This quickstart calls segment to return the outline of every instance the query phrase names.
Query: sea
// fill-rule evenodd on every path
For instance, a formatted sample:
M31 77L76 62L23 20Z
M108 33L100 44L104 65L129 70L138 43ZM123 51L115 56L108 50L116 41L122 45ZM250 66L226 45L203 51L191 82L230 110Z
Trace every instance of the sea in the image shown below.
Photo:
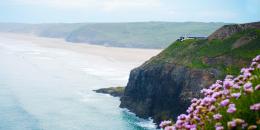
M33 43L37 41L20 40L0 36L0 130L155 130L156 128L151 119L143 119L139 118L134 114L125 109L119 108L120 102L119 98L104 94L95 93L93 90L100 88L104 88L119 85L126 85L130 69L114 65L114 63L121 61L114 61L110 59L99 56L83 54L73 51L61 48L44 47Z

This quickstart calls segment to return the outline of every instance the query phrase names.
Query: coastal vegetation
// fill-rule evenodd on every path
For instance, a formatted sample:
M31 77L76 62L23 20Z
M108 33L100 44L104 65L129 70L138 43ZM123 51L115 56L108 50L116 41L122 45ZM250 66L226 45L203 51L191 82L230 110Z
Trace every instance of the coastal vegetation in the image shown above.
M258 55L251 63L250 67L241 69L241 73L239 76L235 77L228 75L226 77L223 81L218 80L208 88L201 89L201 93L205 96L199 99L195 98L191 100L191 104L187 110L187 114L180 114L177 118L176 124L171 121L165 121L161 122L160 127L166 130L180 130L187 129L191 130L202 129L210 130L214 129L219 130L229 129L231 130L238 129L242 129L255 130L260 128L260 55Z
M208 59L213 59L217 57L228 57L232 60L240 59L248 61L251 58L260 53L260 43L259 45L260 37L260 29L247 29L247 30L236 33L227 38L223 40L218 39L208 40L203 40L191 39L183 41L177 41L167 48L152 61L151 64L155 64L167 62L174 62L178 61L178 65L179 64L192 68L199 69L206 69L212 67L219 68L223 73L228 74L238 74L241 67L246 65L246 62L234 65L230 64L229 65L221 63L211 63ZM240 40L244 38L244 41Z

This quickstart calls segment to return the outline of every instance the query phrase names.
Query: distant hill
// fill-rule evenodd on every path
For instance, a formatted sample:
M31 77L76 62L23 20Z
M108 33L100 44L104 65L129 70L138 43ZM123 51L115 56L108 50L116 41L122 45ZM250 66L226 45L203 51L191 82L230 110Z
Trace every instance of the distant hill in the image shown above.
M184 113L190 104L190 100L195 97L200 97L200 90L208 86L218 79L223 79L225 75L238 75L241 68L248 65L254 57L260 54L260 22L255 23L241 24L227 25L222 27L213 33L206 39L189 39L182 41L176 41L156 56L152 58L139 67L132 70L130 76L128 83L125 89L124 95L121 99L121 107L126 108L140 116L146 118L151 117L158 123L162 120L176 118L179 114Z
M100 45L120 47L139 48L164 48L168 46L171 42L176 40L180 36L186 34L198 34L207 36L213 32L218 28L224 25L224 23L213 23L191 22L137 22L135 23L74 23L38 24L31 24L9 23L0 23L0 32L28 33L37 35L37 36L58 38L62 38L67 41L76 43L80 42Z

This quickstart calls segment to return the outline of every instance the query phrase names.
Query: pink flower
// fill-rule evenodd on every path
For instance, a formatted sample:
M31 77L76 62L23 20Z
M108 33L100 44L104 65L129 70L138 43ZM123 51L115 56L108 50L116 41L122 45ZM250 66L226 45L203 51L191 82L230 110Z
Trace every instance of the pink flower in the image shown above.
M221 92L225 95L229 95L230 93L230 91L226 89Z
M257 67L258 63L256 62L252 62L251 65L251 67Z
M249 82L245 84L244 87L244 91L247 93L252 93L253 92L252 83Z
M244 91L248 94L253 93L253 88L248 88L250 89L244 89Z
M229 103L229 99L224 99L226 100L221 101L220 105L223 106L227 106Z
M247 79L253 75L250 73L244 73L244 78Z
M228 113L232 113L236 112L236 109L235 104L229 104L229 108L227 110Z
M162 121L159 126L162 128L163 128L172 124L173 123L169 120L165 120L167 121Z
M213 118L216 120L220 120L222 117L222 115L218 113L218 114L213 115Z
M236 108L234 107L229 107L227 110L228 113L232 113L236 112Z
M254 104L250 106L250 110L257 111L259 111L260 109L260 103L255 103L257 104Z
M232 80L228 79L226 79L223 84L224 88L227 89L231 88L233 86L234 82Z
M192 124L193 125L189 124L187 124L186 123L185 128L189 129L196 128L196 125Z
M196 114L200 113L199 112L198 108L196 106L196 108L193 113Z
M175 126L177 128L182 128L184 123L183 121L179 120L177 120Z
M260 84L256 86L255 89L256 90L260 90Z
M250 77L252 75L251 72L255 69L253 68L242 68L241 70L241 74L242 72L245 79L246 77L246 79Z
M244 85L244 89L247 89L252 88L252 83L249 82Z
M217 80L216 83L221 85L223 82L221 80Z
M163 129L166 130L176 130L175 126L167 126Z
M202 93L206 96L208 95L212 95L214 91L210 89L202 89L201 92Z
M215 98L207 97L206 97L201 101L201 105L203 105L204 107L204 105L208 106L214 103L216 100Z
M224 127L222 126L216 126L215 129L218 130L224 130Z
M194 116L194 118L195 120L200 121L202 119L197 116Z
M188 113L192 113L193 111L193 107L187 107L189 108L185 111Z
M221 123L219 123L219 122L215 124L215 126L216 130L219 129L217 130L222 130L219 128L223 127Z
M184 114L182 114L176 118L179 120L185 120L186 119L186 115Z
M197 98L193 98L191 101L193 103L195 103L199 100Z
M250 73L255 69L253 68L242 68L241 71L241 73Z
M222 85L218 83L214 83L216 84L212 84L209 88L212 90L216 88L222 88ZM222 81L221 80L221 82L222 82Z
M231 87L235 89L240 89L242 87L237 84L235 84Z
M260 55L256 56L253 60L255 62L260 62Z
M215 111L216 109L217 108L213 105L211 105L209 109L211 111Z
M219 92L214 92L212 95L213 98L217 98L221 96L223 94Z
M229 104L229 107L235 107L235 104L231 103L233 104Z
M236 112L237 109L236 108L235 104L231 103L233 104L229 104L227 111L228 113L232 113Z
M239 92L237 93L233 93L230 95L234 98L238 99L241 95L241 93Z
M236 127L236 122L234 121L229 121L228 124L228 126L230 129Z

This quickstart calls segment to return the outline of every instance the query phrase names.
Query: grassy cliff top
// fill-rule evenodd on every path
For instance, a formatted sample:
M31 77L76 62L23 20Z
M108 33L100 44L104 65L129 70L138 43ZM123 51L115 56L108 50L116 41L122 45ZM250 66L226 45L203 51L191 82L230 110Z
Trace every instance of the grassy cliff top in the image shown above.
M250 60L258 54L260 54L260 28L249 28L238 32L233 33L229 36L223 39L217 39L207 40L209 39L201 40L191 39L183 41L177 41L172 44L158 55L154 57L143 65L148 65L166 63L171 63L183 65L191 68L200 69L214 68L220 70L226 74L238 74L241 67L245 66Z

